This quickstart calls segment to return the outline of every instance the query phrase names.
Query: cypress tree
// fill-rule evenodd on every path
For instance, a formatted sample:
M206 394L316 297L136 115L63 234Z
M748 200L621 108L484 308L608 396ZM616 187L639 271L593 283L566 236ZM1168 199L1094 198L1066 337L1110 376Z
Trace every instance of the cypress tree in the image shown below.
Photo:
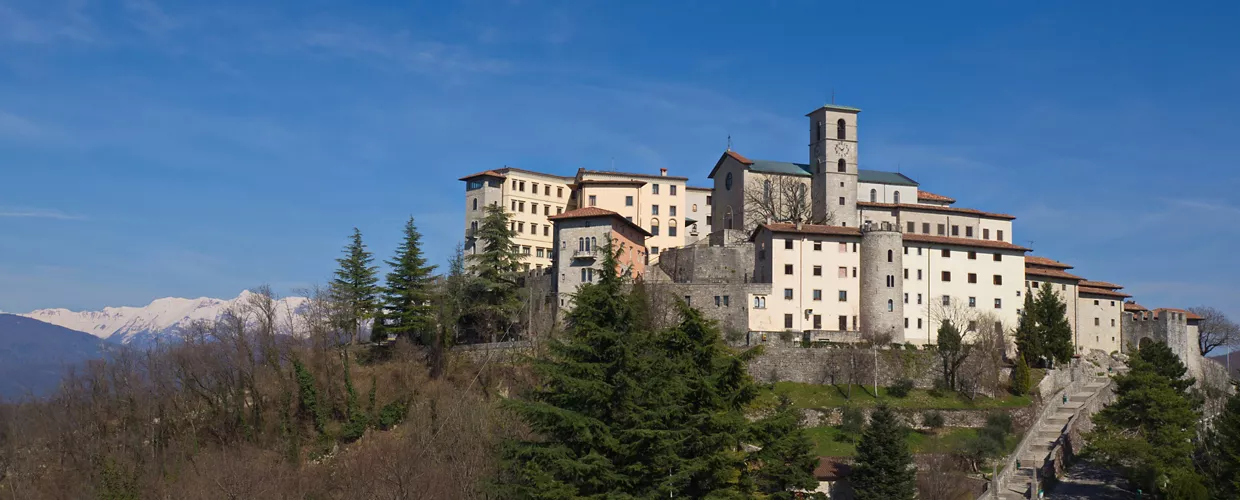
M1210 486L1214 498L1240 498L1240 395L1233 394L1229 397L1223 410L1215 419L1206 437L1202 442L1204 446L1203 468L1207 470L1210 478Z
M1015 335L1015 341L1018 351L1018 356L1023 357L1030 364L1036 366L1043 366L1044 350L1041 335L1037 326L1037 320L1039 315L1032 291L1027 287L1024 296L1023 306Z
M968 346L964 344L960 331L949 319L941 322L937 333L938 345L938 352L942 365L942 370L944 381L949 389L956 390L957 372L967 357Z
M477 233L478 243L483 248L469 257L472 261L470 268L474 276L469 285L469 296L473 299L468 312L474 326L493 341L500 337L507 337L515 325L517 314L521 307L518 284L521 257L516 246L512 241L515 234L510 225L510 217L503 207L489 204Z
M1031 383L1030 378L1031 375L1029 366L1023 355L1018 355L1018 360L1011 373L1010 389L1013 394L1018 396L1028 394L1030 390Z
M1107 467L1120 471L1129 481L1145 490L1171 498L1181 498L1173 495L1180 494L1193 499L1202 486L1191 459L1194 448L1192 442L1200 416L1193 401L1182 389L1192 380L1182 378L1184 368L1177 358L1164 356L1170 350L1162 343L1154 343L1140 350L1128 360L1129 372L1114 377L1117 398L1094 416L1095 428L1086 438L1085 457ZM1179 372L1179 377L1167 376Z
M424 334L430 334L433 324L431 300L432 296L432 274L436 266L427 264L420 245L421 234L417 231L413 217L410 217L404 228L404 238L397 250L393 260L384 262L392 268L386 277L386 286L383 292L383 305L388 323L385 331L422 342Z
M1037 321L1044 356L1060 364L1069 362L1073 354L1074 346L1071 327L1066 315L1066 305L1053 290L1051 286L1047 284L1041 288L1036 300L1037 304L1036 310L1038 314Z
M350 242L344 249L345 256L336 260L340 267L335 271L335 277L330 284L331 296L340 309L342 325L350 335L350 341L359 342L359 335L362 324L373 316L377 303L378 288L377 267L371 265L374 259L363 242L360 230L354 227Z
M915 481L916 471L913 465L913 458L906 441L907 428L899 422L894 412L884 403L872 410L870 421L857 447L857 457L851 478L857 500L913 500L915 493Z

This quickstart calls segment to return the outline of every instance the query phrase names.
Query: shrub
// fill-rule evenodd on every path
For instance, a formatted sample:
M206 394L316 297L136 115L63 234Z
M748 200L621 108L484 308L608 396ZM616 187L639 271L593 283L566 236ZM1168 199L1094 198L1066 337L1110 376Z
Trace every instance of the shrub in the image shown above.
M387 430L402 422L406 414L408 405L406 401L402 400L397 400L383 406L378 417L378 426L380 429Z
M942 428L945 424L945 419L942 413L937 411L928 411L922 414L922 422L925 427L932 429L937 429Z
M912 351L916 351L918 347L914 344L910 342L906 342L904 345L904 349Z
M892 343L890 347L894 350L898 350L903 348L903 344L897 343Z
M952 392L948 386L946 381L941 379L936 379L933 387L929 392L930 395L937 398L942 397Z
M891 386L888 389L887 393L898 398L904 398L910 393L914 386L913 381L908 379L900 379Z
M1029 366L1025 360L1023 355L1021 355L1011 373L1011 380L1009 384L1010 390L1014 395L1021 396L1029 393L1031 384L1030 379L1030 370Z

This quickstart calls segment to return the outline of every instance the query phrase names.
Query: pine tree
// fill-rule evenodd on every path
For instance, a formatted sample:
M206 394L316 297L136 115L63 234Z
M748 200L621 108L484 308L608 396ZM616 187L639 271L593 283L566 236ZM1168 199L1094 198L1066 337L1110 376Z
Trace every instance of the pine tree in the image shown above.
M1024 395L1029 393L1031 384L1030 377L1030 368L1023 355L1018 355L1018 359L1016 364L1012 370L1011 375L1010 389L1013 394L1019 396Z
M430 351L431 377L436 378L443 374L445 353L456 341L468 300L467 294L470 277L465 271L464 246L458 242L449 261L448 272L436 293L436 328Z
M397 251L393 260L384 262L392 269L386 276L386 286L383 291L383 305L388 323L385 331L420 342L424 341L423 336L431 333L434 323L431 306L433 273L436 266L427 264L420 245L421 234L416 229L414 220L411 216L404 227L404 238Z
M1037 311L1037 305L1034 300L1033 292L1027 288L1024 295L1024 301L1015 336L1015 342L1020 356L1033 366L1043 366L1044 352L1040 330L1037 325L1037 321L1040 315Z
M880 404L871 414L869 423L857 447L857 456L851 479L857 500L910 500L914 498L916 471L913 464L913 458L906 441L907 428L899 422L894 412L886 404Z
M1069 362L1073 354L1074 346L1071 327L1066 315L1066 305L1048 284L1041 288L1036 300L1037 321L1044 356L1049 359L1061 364Z
M335 277L330 284L332 297L340 306L343 326L353 342L358 342L361 328L365 321L372 317L376 308L378 289L377 267L371 265L374 259L371 253L367 251L359 230L354 228L350 243L344 249L345 256L336 260L340 267L335 272Z
M754 489L775 499L794 499L791 489L813 489L818 482L812 474L818 460L814 453L813 443L807 436L802 426L802 413L792 406L790 399L781 394L779 405L772 415L754 422L750 431L751 443L761 448L749 456L748 461L755 466L751 472Z
M1202 443L1204 447L1203 467L1210 479L1209 483L1214 498L1240 498L1240 395L1233 394L1228 399L1223 411L1217 416Z
M521 305L517 280L522 258L512 240L515 234L511 227L508 213L499 205L487 205L485 216L476 234L482 250L471 255L471 270L474 275L469 288L469 296L473 299L468 314L474 326L493 341L500 337L507 338L514 328Z
M1094 416L1095 428L1086 438L1085 456L1099 464L1120 471L1132 482L1146 491L1157 492L1169 498L1176 498L1169 489L1191 496L1200 490L1201 482L1194 468L1191 458L1194 448L1192 442L1200 416L1192 400L1182 389L1190 379L1183 379L1184 368L1178 359L1165 357L1168 350L1164 344L1156 343L1139 350L1128 362L1129 372L1115 377L1116 399ZM1179 373L1175 378L1167 375Z
M960 331L950 320L943 320L937 332L938 346L938 352L942 365L942 370L944 381L949 389L956 390L956 383L958 370L968 356L968 347L963 341Z

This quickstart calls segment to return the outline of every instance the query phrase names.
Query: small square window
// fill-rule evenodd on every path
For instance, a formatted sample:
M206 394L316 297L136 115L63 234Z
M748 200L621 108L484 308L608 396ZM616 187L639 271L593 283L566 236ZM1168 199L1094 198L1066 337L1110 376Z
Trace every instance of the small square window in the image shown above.
M969 297L968 300L968 307L972 308L977 306L976 305L976 298L974 297Z
M976 260L977 256L977 255L976 251L969 251L967 254L967 258L970 260Z
M922 233L925 234L930 234L930 223L922 223Z
M597 204L597 199L596 195L590 195L588 196L589 206L596 206Z
M819 289L816 289L812 290L812 300L817 301L821 301L822 299L822 291Z
M976 284L977 282L977 275L974 273L968 273L967 277L968 281L968 283L972 284Z
M942 305L945 306L950 306L950 296L948 295L943 295L942 298Z
M659 194L659 184L652 184L652 194Z
M1004 231L1002 230L997 230L996 233L996 239L999 241L1004 241Z
M966 237L971 238L975 237L974 236L974 228L971 226L966 226L965 230L966 232Z
M937 235L944 236L946 235L946 225L944 224L937 224Z
M785 275L791 275L795 273L793 271L794 267L792 264L785 264L784 269Z
M846 267L839 267L838 270L838 277L841 278L847 278L848 276L848 268Z
M993 254L993 259L991 260L998 262L998 261L1002 261L1002 255L998 253L994 253L996 254Z
M821 251L822 249L822 242L820 241L817 241L813 242L813 250L816 251Z
M955 237L959 236L959 226L957 225L952 225L951 230L951 236Z
M842 206L846 205L845 197L839 197L838 202L840 206Z
M784 289L784 298L787 300L792 300L793 298L793 289L789 288L785 288L787 289Z
M915 223L911 221L910 221L908 222L907 223L907 230L906 232L910 233L914 233L915 231Z
M677 208L675 205L671 205L670 207L669 205L669 216L676 216L677 214Z
M793 315L791 314L785 314L784 317L784 327L787 328L792 328L793 326Z
M951 250L949 249L942 249L941 252L941 256L945 258L950 258L951 256Z
M990 238L990 230L987 228L983 228L982 233L982 239L989 240Z
M626 196L625 201L625 206L633 206L634 200L633 196Z
M659 205L656 204L651 206L652 210L652 215L656 215L655 216L659 215Z
M669 185L670 195L676 195L677 193L677 186L675 185Z
M822 266L816 265L812 269L814 277L815 276L822 276Z
M1000 298L995 298L994 301L994 308L997 309L1001 309L1002 307L1002 302Z
M993 275L993 284L996 285L1002 285L1002 275Z
M946 282L950 282L951 280L951 272L949 271L942 271L941 274L941 281Z
M847 291L845 290L840 290L838 293L838 301L842 302L846 302L847 300Z
M790 239L785 239L784 242L784 248L787 249L793 249L793 241Z

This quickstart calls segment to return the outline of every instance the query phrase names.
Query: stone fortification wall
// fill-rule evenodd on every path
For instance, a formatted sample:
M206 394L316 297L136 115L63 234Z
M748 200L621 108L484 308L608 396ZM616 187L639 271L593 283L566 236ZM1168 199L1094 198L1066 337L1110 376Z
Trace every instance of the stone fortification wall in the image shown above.
M870 349L781 347L766 345L763 353L750 360L748 371L756 380L767 383L781 381L817 384L846 384L851 371L855 383L869 385L874 383L875 352ZM941 377L937 354L933 351L917 350L878 349L877 354L879 386L889 386L902 379L912 380L917 388L933 388L936 379Z
M694 246L667 249L662 252L658 262L659 268L675 283L713 284L725 284L748 283L751 279L754 268L754 246L750 243L725 246Z
M884 222L877 224L868 224L863 230L860 261L860 324L862 335L871 338L888 337L893 342L904 343L903 285L902 266L903 251L902 234L894 224Z

